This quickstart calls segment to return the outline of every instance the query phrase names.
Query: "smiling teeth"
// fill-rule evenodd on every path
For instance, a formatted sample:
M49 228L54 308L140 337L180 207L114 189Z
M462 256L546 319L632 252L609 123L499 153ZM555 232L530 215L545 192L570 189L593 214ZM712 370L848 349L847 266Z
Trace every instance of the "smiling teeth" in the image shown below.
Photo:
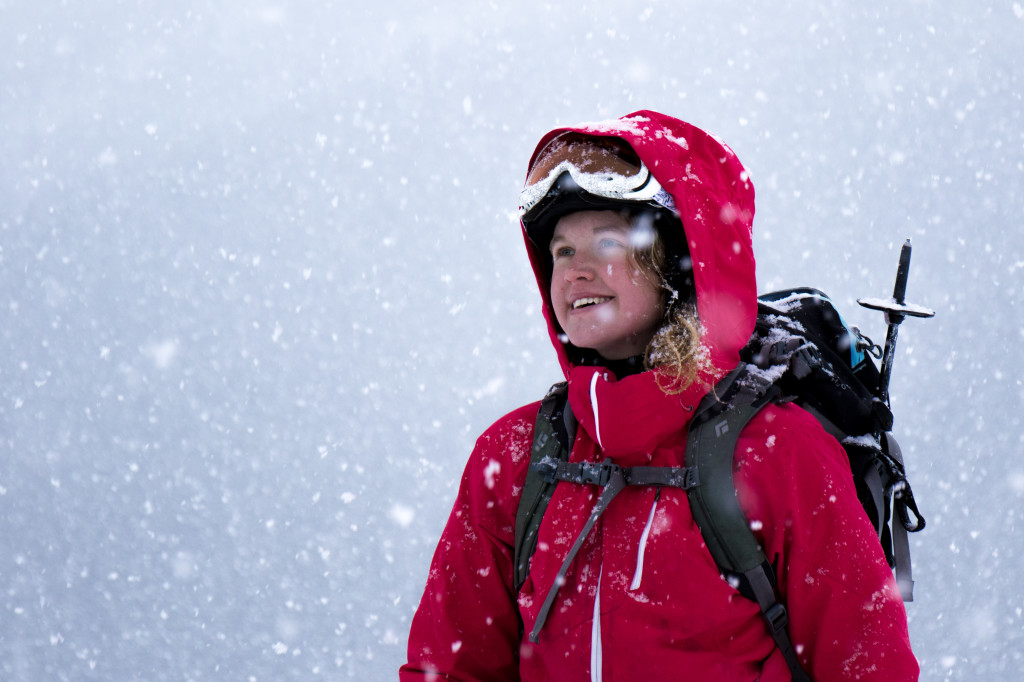
M584 306L597 304L606 302L612 299L608 297L592 297L590 298L582 298L577 300L572 303L572 309L577 309Z

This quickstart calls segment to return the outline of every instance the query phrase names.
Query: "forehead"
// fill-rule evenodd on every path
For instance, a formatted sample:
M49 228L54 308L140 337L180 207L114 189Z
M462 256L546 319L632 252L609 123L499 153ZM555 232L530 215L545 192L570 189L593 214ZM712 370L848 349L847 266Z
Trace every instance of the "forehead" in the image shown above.
M569 214L559 219L551 240L584 237L594 233L606 231L627 231L631 229L632 224L628 216L622 212L613 210L604 210L600 211L581 211Z

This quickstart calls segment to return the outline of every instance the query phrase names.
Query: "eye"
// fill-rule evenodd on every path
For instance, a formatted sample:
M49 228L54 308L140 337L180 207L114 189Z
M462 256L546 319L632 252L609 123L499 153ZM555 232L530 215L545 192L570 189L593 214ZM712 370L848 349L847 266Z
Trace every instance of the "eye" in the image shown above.
M598 249L606 250L624 247L624 243L617 239L610 237L603 237L598 242Z
M568 246L559 246L553 250L552 254L555 259L562 257L570 257L574 254L574 250Z

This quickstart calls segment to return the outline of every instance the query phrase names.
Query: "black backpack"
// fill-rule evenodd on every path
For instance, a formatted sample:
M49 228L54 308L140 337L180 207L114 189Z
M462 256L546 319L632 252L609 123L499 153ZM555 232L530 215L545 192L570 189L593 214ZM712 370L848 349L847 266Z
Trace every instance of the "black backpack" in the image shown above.
M565 382L554 385L542 402L536 422L531 459L516 518L514 585L518 592L527 576L541 518L558 482L599 485L603 490L584 528L564 562L559 575L548 594L530 638L535 642L565 573L593 525L617 493L629 485L666 485L686 489L693 516L722 574L746 596L758 603L770 632L788 662L794 680L809 680L798 662L787 633L788 615L777 596L774 570L754 536L738 502L733 477L733 457L740 430L768 403L793 401L814 415L845 448L863 509L874 526L905 601L911 601L913 585L907 534L925 528L906 477L900 450L891 432L893 417L888 405L887 378L880 382L880 374L870 354L881 355L879 347L843 321L830 299L818 290L802 287L759 296L756 329L741 355L741 361L699 404L689 426L685 467L619 467L610 462L569 464L569 445L574 440L576 424L569 409Z

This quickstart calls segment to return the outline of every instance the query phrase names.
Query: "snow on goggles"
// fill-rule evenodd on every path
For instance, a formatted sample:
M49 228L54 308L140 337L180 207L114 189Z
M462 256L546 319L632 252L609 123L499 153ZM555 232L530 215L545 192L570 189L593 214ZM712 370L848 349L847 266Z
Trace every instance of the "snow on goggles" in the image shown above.
M578 133L566 133L551 140L538 155L527 177L526 185L520 194L519 217L523 218L550 194L564 174L568 173L580 190L602 198L625 201L653 201L663 191L660 185L629 145L619 138L586 136Z

